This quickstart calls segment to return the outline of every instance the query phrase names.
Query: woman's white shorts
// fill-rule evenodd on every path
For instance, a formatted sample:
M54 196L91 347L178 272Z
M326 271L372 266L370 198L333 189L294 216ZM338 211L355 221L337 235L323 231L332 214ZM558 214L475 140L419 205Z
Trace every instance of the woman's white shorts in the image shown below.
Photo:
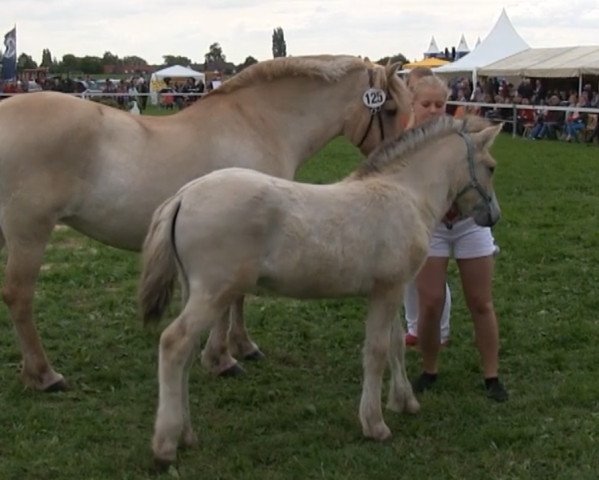
M430 244L429 251L429 257L441 257L448 258L452 256L457 259L468 259L488 256L493 255L496 249L493 236L490 228L478 226L471 217L457 222L449 229L443 222L437 226L433 233Z

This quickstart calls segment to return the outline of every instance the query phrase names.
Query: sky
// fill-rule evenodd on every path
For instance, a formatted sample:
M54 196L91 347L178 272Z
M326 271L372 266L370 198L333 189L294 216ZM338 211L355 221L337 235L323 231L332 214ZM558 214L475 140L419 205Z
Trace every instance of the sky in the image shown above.
M504 7L516 30L531 47L552 47L599 44L599 0L545 0L538 2L479 0L365 0L92 0L0 0L0 47L2 35L17 25L17 56L25 52L40 64L43 49L48 48L54 58L61 60L64 54L101 56L107 51L120 57L136 55L153 64L163 64L163 55L178 55L190 58L193 63L201 63L211 44L218 42L227 60L236 64L242 63L249 55L261 61L272 58L272 33L277 26L283 29L288 55L329 54L352 54L377 59L401 53L411 61L421 59L433 35L439 48L457 46L463 34L470 50L490 32Z

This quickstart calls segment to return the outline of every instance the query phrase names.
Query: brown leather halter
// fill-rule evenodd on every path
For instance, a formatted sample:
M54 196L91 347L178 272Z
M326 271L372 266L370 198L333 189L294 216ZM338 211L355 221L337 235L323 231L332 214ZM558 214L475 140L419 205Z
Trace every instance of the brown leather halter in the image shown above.
M368 136L372 128L374 121L375 116L377 117L380 131L381 135L381 141L385 141L385 137L383 123L381 112L381 108L380 106L376 108L370 108L370 117L368 125L361 140L356 147L360 148ZM369 88L373 88L373 70L368 68L369 80ZM388 95L388 88L385 94L387 99Z

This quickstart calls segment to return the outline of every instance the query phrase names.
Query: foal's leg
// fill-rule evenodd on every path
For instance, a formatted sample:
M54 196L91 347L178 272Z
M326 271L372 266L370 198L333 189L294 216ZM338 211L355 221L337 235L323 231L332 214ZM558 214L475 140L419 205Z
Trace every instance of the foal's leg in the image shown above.
M153 440L153 451L156 462L161 465L167 465L175 461L177 448L180 439L185 446L195 442L195 436L191 425L189 412L187 371L191 363L191 358L196 345L202 331L219 322L219 318L223 317L225 309L219 309L210 304L207 298L196 298L192 295L183 312L165 329L160 338L158 375L159 379L159 402L155 424Z
M381 400L382 379L388 355L391 329L393 320L397 314L398 308L401 303L402 290L396 289L392 291L377 292L371 296L366 323L366 336L363 351L363 366L364 374L362 394L359 411L359 415L364 436L379 440L385 440L391 436L391 432L385 423L382 415Z
M415 413L419 411L420 407L418 402L413 392L411 384L408 378L405 366L405 346L404 331L401 319L396 315L392 326L390 339L389 362L391 373L389 390L387 408L397 412L407 411L409 413Z
M7 260L2 297L9 310L18 339L23 359L21 377L24 384L32 389L44 391L65 390L66 383L62 375L53 370L46 355L40 338L33 321L33 301L36 283L43 259L44 250L54 226L53 222L41 219L30 219L36 221L35 225L19 219L18 224L15 220L12 225L4 227L4 235L7 240ZM23 234L16 230L20 227L25 229ZM4 220L8 222L10 214Z
M198 440L191 423L191 420L189 404L189 374L191 365L194 359L193 351L185 363L183 369L182 383L181 387L182 395L183 421L183 427L180 441L180 445L184 447L191 447L196 445Z

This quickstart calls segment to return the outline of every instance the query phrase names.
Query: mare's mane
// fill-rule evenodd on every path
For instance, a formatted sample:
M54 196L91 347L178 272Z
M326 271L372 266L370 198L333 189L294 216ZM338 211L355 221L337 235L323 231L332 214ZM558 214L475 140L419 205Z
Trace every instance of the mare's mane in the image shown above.
M358 57L343 55L319 55L317 56L282 57L271 60L260 62L245 69L225 82L217 89L211 91L208 95L228 93L258 82L264 82L286 77L304 77L321 79L328 83L336 82L350 72L360 69L364 69L372 65Z
M478 132L491 125L489 121L474 115L470 115L460 119L456 119L450 116L445 116L425 123L421 126L406 131L396 139L383 143L367 157L364 161L352 174L351 178L362 178L380 172L390 165L399 166L404 164L409 154L417 150L427 143L452 133L462 132L469 133Z

